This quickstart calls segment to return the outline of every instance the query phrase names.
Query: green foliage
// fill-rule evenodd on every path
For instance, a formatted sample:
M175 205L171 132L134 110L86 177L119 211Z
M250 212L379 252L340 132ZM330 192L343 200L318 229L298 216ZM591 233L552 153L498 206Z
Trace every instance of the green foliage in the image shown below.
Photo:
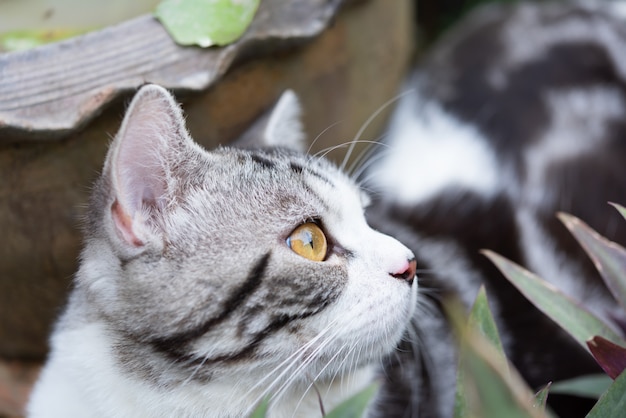
M626 342L623 335L617 332L614 324L606 323L586 309L583 301L574 301L550 284L510 261L490 251L484 251L485 255L496 265L507 279L538 308L558 324L578 341L583 347L587 348L608 376L601 379L595 376L554 384L551 390L555 393L565 393L596 397L602 393L598 402L586 418L622 417L626 408ZM626 310L626 250L619 245L601 236L578 218L565 214L557 215L589 255L606 284L618 303ZM626 208L614 204L618 211L626 218ZM615 379L611 384L610 379Z
M378 389L378 384L372 384L343 402L330 412L326 414L325 418L357 418L361 417Z
M533 405L534 407L539 409L545 411L547 405L547 401L551 386L551 383L548 383L548 384L538 391L535 395L535 400Z
M606 375L602 374L596 375L589 375L558 382L551 385L550 392L556 394L561 394L572 395L597 399L605 392L607 391L613 380Z
M378 390L378 384L371 384L343 402L331 411L325 414L325 418L358 418L362 417L367 407ZM264 400L251 415L250 418L265 418L267 413L269 401L268 400Z
M574 236L588 254L610 290L623 309L626 308L626 280L625 276L626 268L626 250L619 245L606 239L601 236L579 219L573 216L561 213L557 216L565 225Z
M587 348L586 342L595 335L601 335L607 339L619 343L624 343L623 339L609 326L578 303L564 294L549 283L510 261L490 251L484 251L485 255L496 265L508 280L538 308L557 323L585 348Z
M504 353L497 328L488 304L488 300L484 288L481 288L469 316L469 321L465 324L460 307L449 307L450 316L461 342L454 418L498 418L502 417L521 418L544 418L546 415L542 406L534 407L537 402L531 391L519 375L508 362ZM538 403L543 404L543 400Z
M261 0L163 0L156 9L155 14L176 42L182 45L197 45L203 47L215 45L226 45L235 41L244 33L252 21Z
M250 418L265 418L267 414L267 412L269 405L269 399L264 399L253 412L250 416Z
M605 393L601 397L598 402L589 413L586 418L619 418L624 416L624 411L626 411L626 372L623 372L611 385Z

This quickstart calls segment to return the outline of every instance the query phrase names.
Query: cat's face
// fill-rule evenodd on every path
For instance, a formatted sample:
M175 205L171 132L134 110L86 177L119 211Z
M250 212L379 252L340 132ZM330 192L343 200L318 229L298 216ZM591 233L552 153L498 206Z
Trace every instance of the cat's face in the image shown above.
M370 228L363 217L364 198L357 186L330 163L284 148L253 150L224 148L208 153L191 141L185 131L179 109L165 90L150 85L139 91L111 148L92 206L91 236L83 256L78 285L88 290L93 304L125 341L120 341L121 359L156 380L195 379L199 380L226 379L236 370L268 377L264 386L298 375L303 380L340 376L344 371L376 361L395 348L411 316L416 297L415 268L411 252L397 241ZM268 122L265 142L284 143L283 137L299 137L295 97L285 96ZM127 359L138 346L144 359ZM158 375L162 364L168 364L168 379Z

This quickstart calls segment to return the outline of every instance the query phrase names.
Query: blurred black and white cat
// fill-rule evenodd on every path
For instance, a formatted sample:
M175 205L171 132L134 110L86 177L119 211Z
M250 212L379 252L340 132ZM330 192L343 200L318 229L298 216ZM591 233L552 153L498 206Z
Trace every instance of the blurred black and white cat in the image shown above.
M366 178L368 189L374 191L375 200L367 215L371 224L408 245L416 254L419 271L426 271L419 280L424 302L430 300L433 312L446 295L454 294L470 305L480 285L485 282L509 356L534 388L581 374L601 372L591 357L558 327L536 310L511 286L479 251L489 248L527 267L620 328L624 318L589 260L555 215L559 210L576 215L607 237L626 244L626 228L623 220L607 202L626 202L626 26L624 2L551 2L487 6L472 14L431 48L406 85L384 144ZM454 347L442 316L423 313L412 320L419 336L391 362L390 383L384 389L384 409L391 416L452 416ZM585 416L585 401L553 397L553 406L564 417Z

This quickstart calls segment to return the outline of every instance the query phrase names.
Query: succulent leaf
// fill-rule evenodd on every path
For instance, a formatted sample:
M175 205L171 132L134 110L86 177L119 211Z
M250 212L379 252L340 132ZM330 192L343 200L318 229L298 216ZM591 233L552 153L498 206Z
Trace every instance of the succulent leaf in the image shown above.
M587 342L590 351L598 363L602 368L612 379L616 379L626 368L626 348L615 344L600 336L595 336Z
M601 236L581 220L571 215L559 212L558 217L569 230L581 245L590 257L613 295L623 308L626 309L626 249L619 245Z
M498 268L508 280L538 308L558 324L573 337L582 346L588 350L587 341L597 335L601 336L619 345L626 346L626 343L622 337L600 319L557 289L549 283L526 270L518 265L491 251L482 251Z

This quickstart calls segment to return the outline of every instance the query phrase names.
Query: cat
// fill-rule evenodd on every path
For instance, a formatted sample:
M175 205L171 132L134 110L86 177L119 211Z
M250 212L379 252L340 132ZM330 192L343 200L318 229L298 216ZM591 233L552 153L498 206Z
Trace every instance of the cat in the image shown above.
M607 319L619 319L617 306L601 283L592 264L554 215L561 210L576 215L613 240L626 243L624 221L604 202L625 200L626 149L620 141L626 136L625 40L619 2L601 6L572 3L489 6L472 14L432 48L408 81L382 147L362 167L365 195L354 180L323 159L305 156L297 99L287 92L276 105L261 135L244 139L245 149L223 148L208 153L192 142L185 130L180 109L168 92L156 86L144 86L137 94L110 149L90 206L81 264L69 302L53 333L51 354L29 404L29 416L169 416L244 417L266 396L273 396L269 416L317 417L373 380L383 383L370 407L368 417L449 417L453 415L457 346L440 303L451 294L470 306L480 285L485 284L507 354L533 388L571 377L600 371L588 354L512 287L479 251L489 248L533 270ZM583 417L591 401L551 395L548 401L560 417Z
M376 228L397 238L411 249L417 258L422 305L431 307L413 318L414 342L405 341L390 361L378 408L390 417L449 417L453 415L456 355L454 342L440 305L446 297L455 296L470 307L480 286L484 283L508 355L532 388L581 375L602 372L588 353L528 302L479 251L489 248L533 271L626 333L624 315L605 287L592 263L555 215L560 211L571 213L614 241L626 243L625 221L606 202L626 203L626 2L549 2L486 6L473 13L432 46L407 81L384 142L364 175L364 181L374 200L368 209L368 221ZM584 417L594 401L551 394L548 401L560 417Z
M283 94L256 143L269 148L220 148L209 152L194 143L186 131L181 110L168 91L152 84L138 90L106 157L102 174L93 191L85 227L85 243L69 302L51 337L51 352L28 405L28 417L246 417L266 397L272 396L268 417L317 417L374 380L380 360L391 352L400 341L416 306L417 285L413 253L397 241L368 227L363 213L368 200L353 181L329 162L302 154L304 145L297 98L291 91Z

